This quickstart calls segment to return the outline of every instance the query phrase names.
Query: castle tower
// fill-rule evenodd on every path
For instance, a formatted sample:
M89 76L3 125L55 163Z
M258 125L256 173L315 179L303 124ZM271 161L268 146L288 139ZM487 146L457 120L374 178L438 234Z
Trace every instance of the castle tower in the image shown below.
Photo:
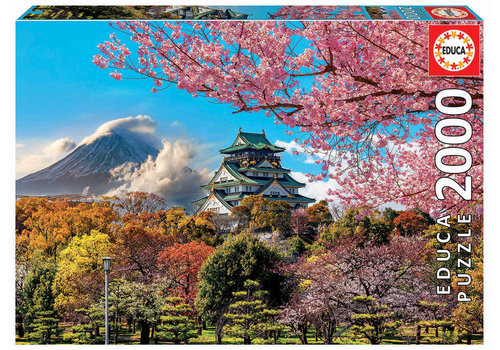
M192 203L198 207L198 212L211 211L221 214L230 214L232 207L239 205L242 199L250 195L260 195L269 200L285 201L295 207L306 207L310 203L314 203L314 199L303 196L298 193L299 188L304 188L305 184L296 181L289 174L291 170L281 167L281 153L286 149L273 145L267 138L263 129L261 133L252 133L242 132L240 127L237 137L231 146L220 151L224 156L222 163L212 179L202 188L208 191L208 195Z

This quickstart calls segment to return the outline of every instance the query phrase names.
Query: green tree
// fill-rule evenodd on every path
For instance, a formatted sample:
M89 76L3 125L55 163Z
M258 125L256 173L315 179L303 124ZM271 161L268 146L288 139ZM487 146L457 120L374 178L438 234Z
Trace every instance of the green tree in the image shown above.
M59 319L54 311L39 311L35 316L32 326L32 330L29 334L30 338L36 339L42 344L48 344L53 336L57 336L61 333L63 329L58 326Z
M362 215L361 210L357 209L349 209L340 220L335 221L334 223L322 231L319 238L319 242L324 245L334 244L339 238L354 237L361 238L360 242L373 241L379 243L386 243L388 240L390 232L390 227L379 213L377 212L370 215Z
M104 324L104 306L102 302L93 305L87 309L82 308L74 311L82 316L80 323L71 328L71 333L67 333L63 334L63 339L67 342L72 342L78 344L93 344L103 342L102 337L100 337L100 329Z
M367 338L371 344L380 344L380 341L385 337L395 334L400 325L400 321L393 321L394 317L394 312L388 312L388 305L378 305L375 298L370 296L357 296L352 299L354 303L358 304L360 311L352 315L352 320L354 324L351 329L355 335Z
M160 318L161 324L158 328L158 332L160 339L178 344L182 342L186 344L189 342L189 339L197 337L197 326L194 321L190 316L193 311L189 306L189 304L184 303L182 298L178 297L166 297L166 305L162 307L163 314Z
M123 287L127 292L131 299L131 301L128 305L128 313L131 314L138 323L141 329L140 340L140 344L150 344L150 334L151 326L154 326L158 322L161 315L161 311L162 301L159 295L159 286L154 284L146 284L134 282L130 282Z
M439 327L442 327L443 331L450 328L452 324L451 320L445 319L449 312L447 308L447 303L431 302L421 301L418 306L421 311L425 316L424 317L425 319L418 322L418 326L423 327L427 330L430 328L434 328L435 332L435 338L433 341L438 343L443 342L443 339L440 339L439 334Z
M295 258L299 257L304 254L307 250L306 246L303 240L298 236L293 236L295 237L290 238L288 242L288 243L290 247L290 253L293 258Z
M229 312L224 315L228 320L228 324L224 327L228 333L234 336L243 338L243 344L251 344L252 340L256 338L260 338L266 335L266 333L273 333L276 342L277 337L277 333L281 328L278 324L271 322L280 311L268 308L263 299L268 294L267 291L259 290L259 282L247 279L244 283L244 291L233 292L234 301L229 306Z
M54 311L54 297L52 293L52 287L56 271L55 266L51 263L37 262L33 270L28 273L24 281L20 295L20 299L17 301L16 310L19 314L19 320L27 326L28 333L32 331L31 324L36 316L43 312Z
M280 289L281 276L275 270L281 260L279 253L248 233L243 233L235 237L231 238L221 245L207 260L203 265L199 273L200 283L196 303L197 308L205 320L216 325L217 340L220 344L222 340L222 329L227 320L224 314L228 312L233 297L232 293L243 289L245 280L250 279L258 281L264 290L269 291L271 305L280 305L282 296Z
M399 213L400 212L389 207L386 207L382 213L383 220L389 225L391 232L394 228L394 224L393 223L394 219L398 217Z

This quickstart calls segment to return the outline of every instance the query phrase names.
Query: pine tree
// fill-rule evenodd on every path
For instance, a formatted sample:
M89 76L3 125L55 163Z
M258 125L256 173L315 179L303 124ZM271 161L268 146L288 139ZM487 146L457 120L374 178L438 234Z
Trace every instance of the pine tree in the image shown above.
M87 309L83 308L74 310L75 312L82 315L83 319L81 323L72 327L71 329L71 333L66 333L62 335L65 342L70 342L80 344L90 344L103 343L103 337L100 336L99 328L104 326L104 304L100 302Z
M418 321L417 327L424 328L428 334L429 328L434 328L435 338L430 340L431 342L436 343L447 343L446 336L444 333L445 331L451 329L452 324L451 320L446 319L447 309L447 303L431 302L421 301L419 304L419 308L424 315L424 320ZM444 336L440 338L439 327L442 327L443 331L444 332L440 335Z
M278 333L280 329L279 325L273 321L274 317L278 314L278 310L269 309L263 300L267 293L265 290L258 290L259 286L258 282L251 280L245 280L244 285L245 291L233 292L234 301L229 307L230 312L225 314L229 321L226 327L226 331L234 336L243 338L244 344L251 344L253 339L258 338L267 337L267 335L272 333L276 343Z
M30 338L38 339L41 344L48 344L50 341L52 336L57 336L62 332L62 328L58 327L59 317L58 319L54 311L42 311L37 313L33 321L32 326L32 331L30 334Z
M354 325L352 328L353 333L359 336L367 338L371 344L379 344L383 338L395 334L397 329L400 325L400 322L391 320L394 318L394 312L388 312L388 305L377 305L374 297L368 296L358 296L353 298L354 302L359 304L361 309L367 312L353 313L352 318Z
M187 344L191 338L197 338L197 326L194 320L189 316L192 314L192 310L187 303L183 303L183 299L179 297L169 297L165 299L168 304L162 307L163 314L160 318L162 324L158 327L158 332L160 339L178 344L182 342Z

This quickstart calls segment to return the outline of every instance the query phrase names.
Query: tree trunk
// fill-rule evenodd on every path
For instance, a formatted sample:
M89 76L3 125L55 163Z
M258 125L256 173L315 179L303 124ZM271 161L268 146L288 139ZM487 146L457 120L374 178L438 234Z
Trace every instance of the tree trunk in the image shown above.
M25 331L24 330L23 316L21 314L17 314L16 317L16 332L19 338L24 338Z
M249 336L245 336L244 339L244 344L248 345L251 344L251 341Z
M222 316L217 320L216 324L216 328L217 344L222 344L223 330L224 325L226 324L227 320L228 319L223 316Z
M439 337L439 328L437 325L435 328L435 336L436 338Z
M128 333L131 333L132 331L132 319L129 315L127 318Z
M468 332L470 333L467 333L467 345L471 345L472 343L472 333Z
M117 345L118 343L119 327L118 317L115 317L115 327L114 344Z
M419 325L417 325L416 336L416 344L420 344L421 338L421 326Z
M305 324L301 324L303 325L299 325L300 333L303 335L300 337L301 343L305 345L308 344L307 337L307 325Z
M158 344L159 339L158 334L157 323L154 323L153 328L155 332L154 333L154 344ZM153 338L153 333L152 336Z
M197 318L198 329L198 333L196 334L201 335L202 335L203 325L203 323L201 319L201 316L198 315Z
M24 338L24 333L25 335L24 329L24 325L22 320L20 320L16 325L16 330L19 338Z
M149 344L150 326L149 322L144 321L140 321L139 323L141 327L140 342L140 344Z

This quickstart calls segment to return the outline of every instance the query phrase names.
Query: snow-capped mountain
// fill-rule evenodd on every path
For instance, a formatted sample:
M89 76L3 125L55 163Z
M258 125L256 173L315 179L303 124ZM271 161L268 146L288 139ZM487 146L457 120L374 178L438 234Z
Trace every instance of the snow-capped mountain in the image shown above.
M94 139L82 143L67 156L46 168L26 176L16 181L16 194L22 195L82 194L80 193L100 195L105 193L116 185L109 171L125 163L137 166L145 161L150 154L154 159L158 154L158 150L137 138L125 133L109 132Z

